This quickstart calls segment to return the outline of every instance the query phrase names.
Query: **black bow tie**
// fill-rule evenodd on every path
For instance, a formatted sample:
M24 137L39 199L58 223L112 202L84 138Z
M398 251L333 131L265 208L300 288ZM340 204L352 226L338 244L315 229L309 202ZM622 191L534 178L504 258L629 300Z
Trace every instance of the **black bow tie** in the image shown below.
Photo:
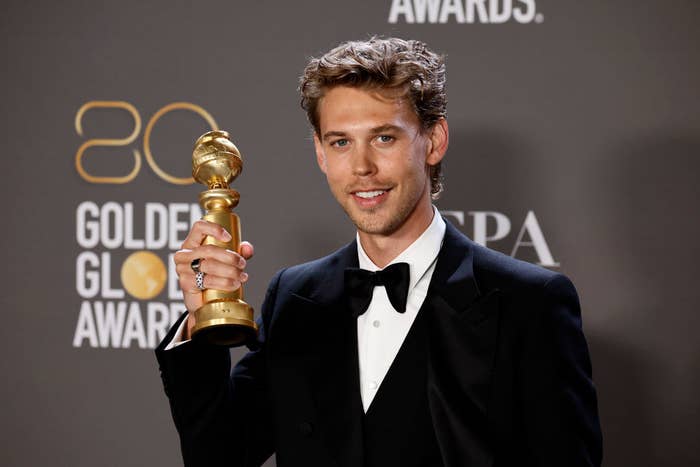
M405 313L410 277L410 269L408 263L395 263L379 271L373 272L357 268L345 268L345 285L350 301L350 305L353 315L357 317L366 311L371 301L374 286L384 286L391 304L399 313Z

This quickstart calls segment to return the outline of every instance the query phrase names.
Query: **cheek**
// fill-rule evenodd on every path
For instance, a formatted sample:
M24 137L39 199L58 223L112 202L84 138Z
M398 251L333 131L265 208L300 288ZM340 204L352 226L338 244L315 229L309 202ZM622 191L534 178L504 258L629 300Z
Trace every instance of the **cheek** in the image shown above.
M335 164L331 163L327 163L325 175L328 183L333 190L336 190L341 188L343 184L343 173L342 169Z
M396 169L402 173L408 178L415 178L420 177L424 174L426 170L425 165L425 159L416 153L412 153L408 158L408 160L405 160L401 167Z

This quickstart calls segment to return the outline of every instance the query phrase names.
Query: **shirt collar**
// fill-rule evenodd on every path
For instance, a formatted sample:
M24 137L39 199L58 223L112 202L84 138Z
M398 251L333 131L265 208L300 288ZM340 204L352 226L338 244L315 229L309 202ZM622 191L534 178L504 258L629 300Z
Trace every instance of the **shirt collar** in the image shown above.
M442 244L446 228L446 224L435 207L433 205L433 218L431 223L423 233L410 245L387 265L403 262L408 263L410 268L410 275L409 292L413 288L424 275L436 259ZM360 241L359 234L357 234L357 244L359 268L371 271L376 271L380 269L372 261L367 255L362 246Z

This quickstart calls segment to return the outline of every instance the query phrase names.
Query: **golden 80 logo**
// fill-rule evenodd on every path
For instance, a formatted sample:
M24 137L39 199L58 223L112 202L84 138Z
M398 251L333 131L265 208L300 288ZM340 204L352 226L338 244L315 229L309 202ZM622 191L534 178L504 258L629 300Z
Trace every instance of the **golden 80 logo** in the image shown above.
M97 176L89 173L83 166L83 159L87 157L86 152L89 148L104 146L110 147L130 145L137 139L141 131L142 121L139 112L131 103L124 101L89 101L81 106L76 114L75 121L75 128L78 135L83 136L82 122L85 113L92 109L121 109L129 113L133 119L133 130L130 135L123 138L97 138L86 141L78 148L75 157L75 164L78 174L85 180L91 183L102 184L123 184L131 182L138 174L142 167L142 156L138 149L133 149L133 166L130 172L121 176ZM154 113L146 125L143 136L143 151L147 164L156 175L166 182L179 185L186 185L194 183L193 177L177 177L168 173L157 164L151 149L151 134L154 126L165 114L177 110L185 110L193 112L201 116L213 130L219 130L218 126L212 115L200 106L187 102L174 102L164 106Z

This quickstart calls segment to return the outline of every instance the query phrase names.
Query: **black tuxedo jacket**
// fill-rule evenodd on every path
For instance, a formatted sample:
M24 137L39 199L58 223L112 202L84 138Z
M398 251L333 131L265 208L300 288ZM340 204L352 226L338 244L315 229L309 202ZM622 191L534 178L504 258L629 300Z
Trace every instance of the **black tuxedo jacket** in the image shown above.
M568 278L474 244L448 223L446 233L426 299L420 313L427 313L429 343L426 385L430 415L445 467L600 466L603 451L588 349L581 328L579 305L575 290ZM231 372L229 351L193 341L164 352L164 344L171 341L176 325L156 351L165 390L180 437L183 457L187 466L258 466L275 451L279 467L362 466L362 410L359 389L356 323L346 305L343 276L345 267L357 267L357 250L354 242L327 257L280 271L272 280L262 309L259 340Z

